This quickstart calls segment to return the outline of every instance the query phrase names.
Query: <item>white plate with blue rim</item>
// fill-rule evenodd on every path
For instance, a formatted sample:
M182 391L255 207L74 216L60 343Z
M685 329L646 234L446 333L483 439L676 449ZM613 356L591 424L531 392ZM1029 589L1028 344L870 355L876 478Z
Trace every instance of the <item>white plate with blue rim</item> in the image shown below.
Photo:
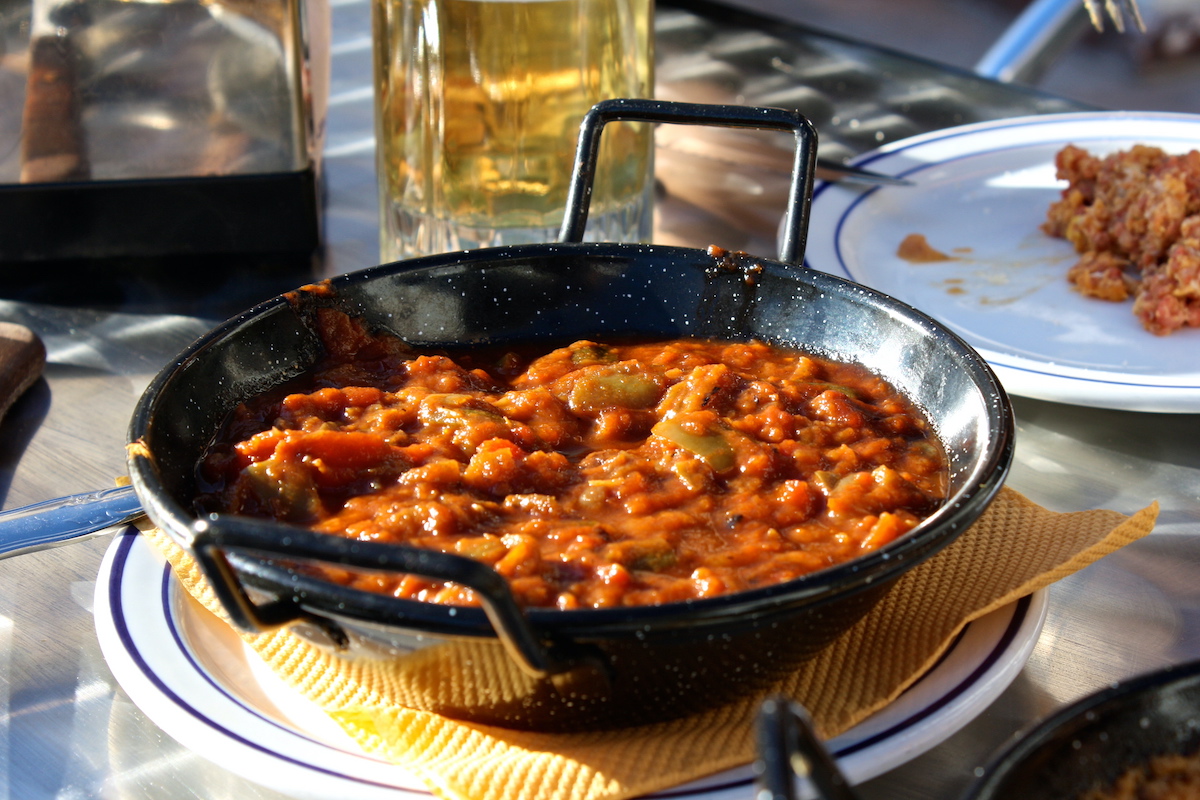
M1180 154L1200 147L1200 116L1144 112L1085 112L1016 118L946 129L892 143L853 160L856 166L911 180L912 186L863 188L841 183L821 184L814 193L805 265L875 288L924 312L959 334L989 362L1010 394L1078 405L1125 410L1183 413L1200 411L1200 329L1186 328L1164 337L1147 332L1133 315L1130 302L1110 302L1084 297L1070 287L1065 274L1078 257L1069 243L1041 232L1047 210L1066 184L1056 179L1054 157L1068 143L1101 155L1142 143ZM900 242L915 233L949 260L920 263L898 256Z
M236 774L286 795L314 800L430 798L431 793L414 774L367 753L313 703L278 678L228 626L197 603L181 586L158 550L131 527L113 538L97 578L94 609L99 642L109 667L132 701L159 727L189 749ZM969 624L942 659L898 700L828 744L850 781L859 783L895 767L934 747L979 714L1011 683L1026 662L1041 632L1048 606L1048 591L1042 590ZM723 772L653 796L690 800L749 800L755 791L751 767Z

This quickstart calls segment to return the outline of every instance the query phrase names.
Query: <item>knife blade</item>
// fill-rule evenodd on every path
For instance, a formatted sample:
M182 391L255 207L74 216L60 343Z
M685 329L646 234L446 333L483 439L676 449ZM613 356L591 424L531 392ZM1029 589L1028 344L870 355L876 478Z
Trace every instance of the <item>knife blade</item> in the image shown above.
M98 535L139 519L144 513L140 502L131 486L122 486L100 491L73 495L40 502L0 513L0 559L62 545Z
M816 177L830 182L837 181L852 183L859 183L871 185L910 186L914 185L912 181L908 179L887 175L849 165L818 158L816 165Z

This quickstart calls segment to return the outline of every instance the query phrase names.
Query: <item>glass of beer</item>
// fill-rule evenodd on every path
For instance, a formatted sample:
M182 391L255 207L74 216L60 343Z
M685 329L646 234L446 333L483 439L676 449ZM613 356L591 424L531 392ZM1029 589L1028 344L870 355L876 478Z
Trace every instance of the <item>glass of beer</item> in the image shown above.
M585 113L600 99L651 96L653 81L653 0L373 0L377 154L381 208L381 252L384 262L420 255L499 245L555 241L562 221L580 126ZM648 241L652 224L653 154L652 127L645 123L616 122L604 126L586 238L595 241Z

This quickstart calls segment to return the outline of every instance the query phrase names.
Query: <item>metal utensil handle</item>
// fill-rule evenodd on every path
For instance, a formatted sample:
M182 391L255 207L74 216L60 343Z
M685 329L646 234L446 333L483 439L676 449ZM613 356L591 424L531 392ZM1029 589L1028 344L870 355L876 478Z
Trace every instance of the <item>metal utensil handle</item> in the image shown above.
M536 678L563 674L584 667L599 668L590 654L567 643L546 643L538 636L516 602L505 579L487 565L473 559L432 550L378 542L362 542L272 521L212 514L193 525L192 551L196 560L234 624L253 633L311 617L291 597L260 604L251 600L226 553L235 550L276 559L333 564L374 571L406 573L429 579L453 582L474 589L492 626L508 652L521 667Z
M816 734L809 713L800 705L783 697L770 697L762 703L756 722L759 753L756 769L762 790L755 796L761 800L796 800L794 778L799 774L809 779L820 800L856 800L856 796L834 760Z
M142 516L141 504L131 487L125 486L94 492L67 496L37 503L0 513L0 558L17 555L64 544L87 537Z
M785 215L779 261L795 264L804 256L816 162L817 134L814 126L799 112L772 108L687 103L640 99L615 99L600 102L589 111L582 122L564 218L558 239L563 242L581 242L586 228L602 129L605 124L616 121L633 121L792 131L796 141L788 204Z

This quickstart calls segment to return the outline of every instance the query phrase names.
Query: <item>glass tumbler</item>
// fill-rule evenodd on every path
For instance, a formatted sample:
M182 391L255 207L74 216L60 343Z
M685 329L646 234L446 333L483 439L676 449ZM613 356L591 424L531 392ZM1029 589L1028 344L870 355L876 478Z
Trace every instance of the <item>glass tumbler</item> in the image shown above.
M562 221L580 125L585 113L600 99L650 96L653 84L653 0L372 0L375 72L377 158L381 211L381 258L386 262L420 255L499 245L555 241ZM652 225L653 151L652 125L621 122L604 127L586 239L596 241L647 241Z

